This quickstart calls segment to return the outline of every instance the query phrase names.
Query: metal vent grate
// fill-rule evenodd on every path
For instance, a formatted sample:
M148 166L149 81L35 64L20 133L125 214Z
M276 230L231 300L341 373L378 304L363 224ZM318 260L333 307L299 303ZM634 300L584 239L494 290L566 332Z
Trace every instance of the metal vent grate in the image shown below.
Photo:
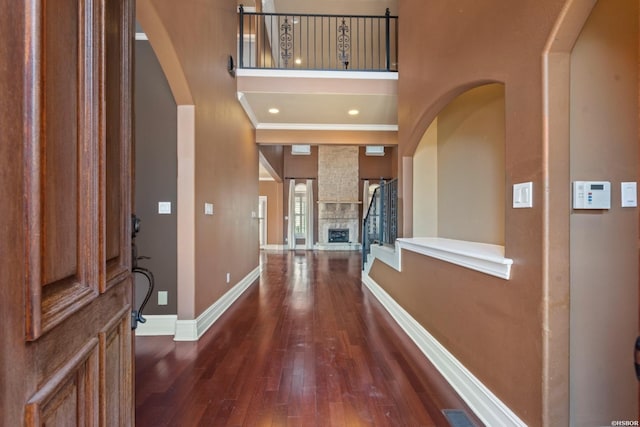
M446 409L442 411L445 416L451 427L475 427L477 426L473 423L464 410Z

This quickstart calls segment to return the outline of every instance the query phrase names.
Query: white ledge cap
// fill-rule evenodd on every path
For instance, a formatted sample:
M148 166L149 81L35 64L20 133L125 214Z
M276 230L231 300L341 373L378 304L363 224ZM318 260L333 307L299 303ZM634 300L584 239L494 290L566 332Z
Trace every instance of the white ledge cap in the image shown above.
M504 257L504 246L482 243L434 237L419 237L417 238L399 238L396 242L400 249L403 249L418 253L498 277L508 280L510 277L510 270L514 260Z

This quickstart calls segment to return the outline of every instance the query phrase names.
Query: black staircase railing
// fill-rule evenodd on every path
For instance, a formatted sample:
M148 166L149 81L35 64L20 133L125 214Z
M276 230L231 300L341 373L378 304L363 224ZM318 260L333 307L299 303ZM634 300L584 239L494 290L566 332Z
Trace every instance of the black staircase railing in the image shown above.
M246 69L281 69L371 71L397 71L397 53L398 17L390 15L388 8L384 16L335 15L268 13L248 12L240 5L239 10L239 28L238 67Z
M362 261L364 269L372 244L384 245L385 244L394 244L397 237L398 199L398 190L397 179L389 181L381 181L380 185L374 192L368 207L363 221L362 234Z

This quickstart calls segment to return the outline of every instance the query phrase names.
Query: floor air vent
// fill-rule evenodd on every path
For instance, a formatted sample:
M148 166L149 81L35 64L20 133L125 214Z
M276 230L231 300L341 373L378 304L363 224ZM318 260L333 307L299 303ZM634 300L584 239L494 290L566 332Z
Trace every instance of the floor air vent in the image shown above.
M442 411L447 419L451 427L477 427L471 420L468 416L466 412L463 410L446 409Z

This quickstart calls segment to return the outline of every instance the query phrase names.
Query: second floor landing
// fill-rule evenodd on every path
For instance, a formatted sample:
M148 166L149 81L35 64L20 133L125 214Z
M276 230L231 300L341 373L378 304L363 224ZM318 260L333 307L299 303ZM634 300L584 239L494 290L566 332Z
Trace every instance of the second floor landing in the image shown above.
M262 1L260 13L253 6L239 8L239 26L238 67L235 71L238 99L256 130L256 143L261 144L309 144L374 145L397 146L398 117L397 106L397 17L390 14L388 8L362 14L363 10L339 11L309 10L303 7L296 11L284 10L281 4ZM369 6L380 8L380 2ZM296 6L304 6L304 1Z

